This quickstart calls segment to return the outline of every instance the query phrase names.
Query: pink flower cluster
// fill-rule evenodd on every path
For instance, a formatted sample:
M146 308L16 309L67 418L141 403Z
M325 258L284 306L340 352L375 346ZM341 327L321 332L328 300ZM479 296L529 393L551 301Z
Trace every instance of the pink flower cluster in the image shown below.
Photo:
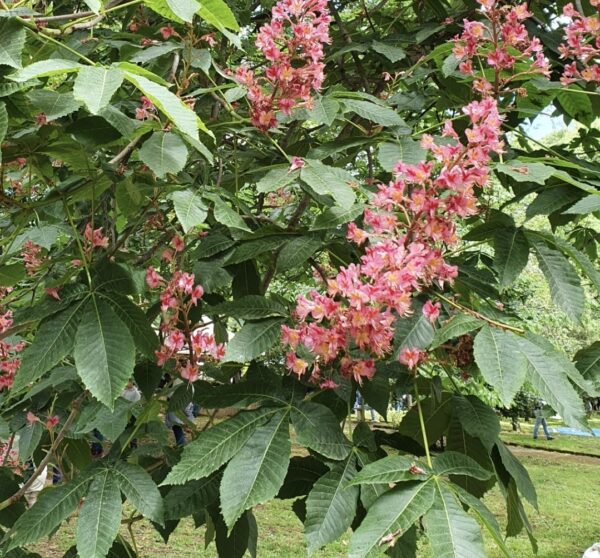
M193 384L198 378L200 363L207 357L220 361L224 355L224 345L216 343L213 335L203 330L202 324L193 324L190 318L190 312L204 294L204 290L200 284L195 284L195 278L193 274L177 271L173 275L170 281L166 282L153 267L148 267L146 274L146 282L151 289L161 288L160 301L163 316L161 327L163 342L156 355L158 365L163 366L170 360L174 360L176 369L182 378Z
M600 84L600 28L600 0L590 0L591 5L595 7L599 13L592 16L587 17L578 12L570 2L563 9L563 15L571 19L565 30L564 42L558 47L562 58L570 58L576 61L566 64L560 81L565 85L581 80L596 84Z
M391 352L394 322L412 314L414 297L435 284L441 287L453 281L459 270L444 260L444 250L458 241L455 220L477 213L475 190L488 184L491 155L502 152L501 121L496 101L491 96L465 106L463 112L469 117L471 125L465 130L466 144L462 144L450 121L445 124L443 135L454 141L436 143L431 136L423 136L422 145L431 155L430 159L415 165L397 163L393 182L381 184L363 216L364 229L352 223L348 226L348 238L359 245L367 244L360 263L341 268L336 277L328 280L326 295L315 291L298 298L295 314L299 323L295 329L283 325L282 342L290 347L286 360L287 367L296 374L303 375L309 370L310 363L297 354L303 345L314 357L310 379L324 387L332 387L324 367L339 359L340 373L361 383L364 378L371 378L375 372L375 358L380 358ZM413 369L426 356L418 350L409 347L400 352L399 361ZM421 310L428 319L435 322L440 312L440 304L428 301Z
M107 248L109 244L109 240L108 237L104 236L102 227L94 229L92 229L92 224L87 222L84 232L84 238L91 249L98 248Z
M42 247L30 241L24 242L21 253L25 266L28 275L34 275L41 266L43 265L45 258L40 256L42 251Z
M13 386L14 377L21 363L17 355L23 350L25 343L23 342L12 343L0 338L0 390L9 389ZM0 287L0 337L4 335L13 325L13 318L12 311L3 309L1 305L1 301L13 290L8 287Z
M237 81L248 87L248 98L251 104L251 121L254 126L265 131L277 126L276 112L279 111L288 116L293 108L302 104L309 107L312 105L312 92L320 89L324 78L323 45L330 42L329 31L330 17L327 7L327 0L280 0L272 10L272 21L262 26L258 34L256 45L269 63L259 77L246 65L240 66L236 72Z
M460 60L459 69L462 73L474 77L473 89L484 96L492 94L498 95L500 91L505 90L509 84L529 76L538 74L549 75L549 64L543 52L541 41L536 37L530 39L523 21L531 16L525 3L514 6L500 6L496 0L477 0L482 7L481 12L487 21L485 22L464 20L464 32L459 36L455 37L453 55ZM487 78L482 65L484 60L494 71L493 82ZM522 95L526 92L522 89L515 89Z

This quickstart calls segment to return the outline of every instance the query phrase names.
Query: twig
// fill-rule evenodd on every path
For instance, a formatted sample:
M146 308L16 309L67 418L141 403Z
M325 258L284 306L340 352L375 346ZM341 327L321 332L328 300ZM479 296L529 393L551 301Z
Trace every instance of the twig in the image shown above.
M129 156L141 139L141 136L136 138L126 145L125 148L114 157L107 163L112 164L119 164Z
M17 492L0 503L0 511L17 502L27 491L43 471L48 464L53 454L64 437L66 432L74 421L78 413L81 404L86 395L85 391L74 401L71 412L50 448L32 475Z

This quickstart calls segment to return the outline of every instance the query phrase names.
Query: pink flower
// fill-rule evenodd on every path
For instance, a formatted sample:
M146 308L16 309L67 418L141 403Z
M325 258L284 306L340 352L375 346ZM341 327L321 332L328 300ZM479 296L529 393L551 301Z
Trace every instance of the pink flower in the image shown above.
M292 352L288 352L286 355L286 364L287 368L300 377L305 373L308 367L308 363L304 360L296 356L296 354Z
M107 248L109 244L109 240L108 237L104 236L102 227L92 230L92 226L91 223L87 223L84 232L84 237L86 241L91 244L92 248Z
M440 315L441 305L438 301L434 303L429 300L424 304L422 311L424 316L432 323L436 321Z
M53 429L59 422L59 417L56 415L52 416L48 416L46 422L46 428L49 430Z
M176 34L175 29L169 24L166 26L164 26L159 29L159 31L164 40L167 40L172 36Z
M295 170L303 168L305 166L305 162L302 158L294 156L293 158L292 156L292 161L289 170L289 172L293 172Z
M183 251L185 247L185 243L182 237L178 235L175 235L171 240L171 245L175 250L177 252L181 252Z
M32 425L37 422L41 421L40 420L33 412L29 411L28 410L26 417L26 418L28 425Z
M185 367L182 367L180 374L182 378L186 380L190 383L193 383L198 380L199 376L199 372L197 367L188 362Z
M401 350L399 357L399 362L404 365L413 370L417 365L422 357L421 351L415 348L408 348L406 347Z
M215 33L209 33L207 34L200 36L200 40L205 42L211 47L217 46L217 42L215 38Z
M40 125L38 126L45 126L43 125L47 124L47 118L46 114L42 112L42 113L37 114L36 119L36 124Z
M59 293L59 289L57 288L45 288L45 293L57 300L61 300Z
M149 288L154 289L160 286L164 281L164 280L157 272L152 266L149 266L146 271L146 282Z

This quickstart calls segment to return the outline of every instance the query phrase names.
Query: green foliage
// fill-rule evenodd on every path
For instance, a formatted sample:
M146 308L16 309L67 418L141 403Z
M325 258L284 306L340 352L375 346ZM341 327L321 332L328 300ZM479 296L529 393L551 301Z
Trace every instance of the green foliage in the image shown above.
M339 358L323 358L328 348L299 345L296 373L288 372L281 328L295 324L295 298L312 290L336 289L332 280L340 269L360 262L368 246L348 240L349 224L365 229L377 184L391 182L396 163L417 164L428 156L420 139L429 133L442 145L442 122L450 117L460 138L468 121L462 109L474 98L450 45L465 18L481 19L471 2L422 2L329 4L334 18L324 60L325 82L312 101L279 118L267 134L252 127L244 87L232 76L243 63L259 72L265 62L256 45L255 29L266 21L272 4L249 6L228 0L147 0L133 4L86 0L70 15L67 3L42 5L27 0L14 13L0 7L0 287L0 327L2 342L24 347L12 389L0 392L0 437L13 440L22 464L31 458L35 469L47 454L63 468L63 482L45 489L27 511L18 491L23 480L4 469L0 479L0 522L6 529L0 555L31 555L24 547L51 535L76 514L76 544L65 556L134 558L136 545L117 538L124 508L136 510L128 522L146 521L165 541L181 521L192 517L221 557L261 556L253 509L275 498L293 500L311 555L352 531L347 551L350 557L415 556L422 537L435 557L484 557L483 529L504 556L511 556L497 520L480 498L498 485L510 536L525 530L536 545L521 497L537 507L537 495L527 472L501 441L496 405L526 411L534 397L541 397L571 425L587 428L582 398L600 391L598 224L598 106L592 90L522 73L517 84L528 94L498 98L508 135L502 159L491 163L492 184L477 192L479 211L457 224L457 242L440 254L459 271L456 281L430 285L415 294L410 311L393 315L393 350L378 356L373 378L353 378ZM409 396L412 403L393 434L347 418L359 389L366 403L385 418L391 397ZM565 64L558 58L562 4L550 3L526 21L530 35L539 36L552 63ZM545 142L528 139L529 123L549 107L578 126ZM205 294L187 306L187 294L174 302L164 290L176 271L192 273ZM210 336L223 345L224 359L203 355L195 383L180 377L181 369ZM164 414L186 423L187 446L174 449ZM169 345L169 318L181 326L185 338L165 363L156 360ZM414 371L397 362L404 349L420 349L429 356ZM96 430L106 437L103 455L92 461L88 449ZM132 377L142 391L139 403L120 398ZM315 308L311 327L328 327L329 309ZM336 381L333 390L308 377L319 368ZM432 321L422 313L426 302L440 303L440 318ZM207 416L190 421L183 410L198 404ZM373 357L351 343L347 353L358 360ZM45 420L56 415L60 421L50 429ZM430 454L441 439L446 451Z

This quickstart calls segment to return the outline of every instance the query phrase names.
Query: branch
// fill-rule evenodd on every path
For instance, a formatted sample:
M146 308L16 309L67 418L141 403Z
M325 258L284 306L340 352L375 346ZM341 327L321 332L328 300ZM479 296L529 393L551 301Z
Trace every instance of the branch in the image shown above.
M69 416L48 451L46 455L42 460L32 475L17 492L0 503L0 510L3 510L16 502L21 498L40 475L48 464L53 454L64 437L66 432L74 421L78 413L81 404L87 393L83 392L74 402Z
M141 136L139 136L126 145L125 148L109 161L108 164L115 165L120 163L128 157L134 149L141 139Z

